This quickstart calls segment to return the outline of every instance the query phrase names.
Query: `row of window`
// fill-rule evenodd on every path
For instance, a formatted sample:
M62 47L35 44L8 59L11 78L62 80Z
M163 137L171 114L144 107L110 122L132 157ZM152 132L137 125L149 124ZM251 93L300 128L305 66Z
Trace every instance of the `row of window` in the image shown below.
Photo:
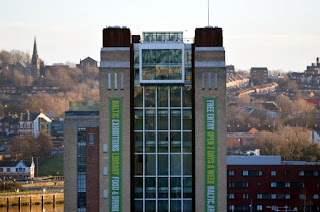
M169 130L167 129L176 130L181 130L183 124L183 130L192 130L192 111L188 109L184 109L182 112L181 109L170 109L172 110L164 109L160 109L156 110L152 109L146 109L143 114L143 109L135 109L134 113L135 117L135 130L142 130L144 126L146 131L147 130L155 130L156 128L159 130ZM145 126L144 124L143 126L143 121L145 121ZM169 124L169 119L170 121L170 127ZM181 124L181 120L182 118L182 122Z
M246 176L255 177L261 176L263 175L263 171L261 170L243 170L242 172L242 176ZM319 171L315 170L300 170L299 172L299 176L310 177L318 177L319 175ZM233 170L228 170L228 176L235 176L235 171ZM277 176L277 171L272 170L271 172L270 170L270 176ZM288 176L290 175L290 171L284 171L285 175Z
M147 201L140 200L136 200L134 201L135 207L135 212L142 212L146 211L151 212L157 212L155 211L162 212L169 212L167 211L174 212L192 212L192 200L166 200L157 200L159 201L153 200L145 200Z
M271 182L270 185L271 188L303 188L306 186L304 182ZM228 185L229 188L247 188L249 187L249 183L247 182L229 182ZM315 182L313 186L315 188L319 188L319 182ZM263 183L259 182L257 183L257 187L261 187Z
M12 169L10 168L0 168L0 173L19 173L17 172L22 173L26 172L26 168L12 168L14 170L15 169L15 172L10 170Z
M170 132L167 131L163 132L158 132L157 135L157 139L156 136L156 132L135 132L135 153L143 153L141 152L150 153L166 153L170 151L172 153L178 153L182 151L185 153L191 153L192 149L192 133L190 132ZM144 140L146 141L143 141L143 134L144 136ZM144 150L143 148L144 145ZM182 145L182 150L181 148Z
M169 155L167 154L160 155L152 154L146 154L145 157L145 162L143 162L143 155L135 155L135 175L143 175L144 170L146 176L147 175L168 175L170 172L170 175L180 175L183 171L183 175L192 175L192 155L190 154L171 154L170 157L170 165L169 162ZM143 169L143 164L145 166L143 171ZM182 164L181 162L182 159ZM180 169L182 168L183 170Z
M291 194L274 194L260 193L256 195L258 200L287 200L291 199ZM232 200L236 198L236 194L232 193L229 193L227 196L228 199ZM243 195L242 193L242 198L245 199L249 199L249 194L245 193ZM299 194L299 199L306 199L306 195L304 194ZM316 200L317 199L319 199L319 194L314 194L312 198Z
M160 178L150 177L145 178L139 177L135 177L135 195L134 193L135 198L143 198L143 190L144 192L144 198L156 198L160 199L177 198L192 198L192 177L158 177ZM145 181L143 184L143 180Z

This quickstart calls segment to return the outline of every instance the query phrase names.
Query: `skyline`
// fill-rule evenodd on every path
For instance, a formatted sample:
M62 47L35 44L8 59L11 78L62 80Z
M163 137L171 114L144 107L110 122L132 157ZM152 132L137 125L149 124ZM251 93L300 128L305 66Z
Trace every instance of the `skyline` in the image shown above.
M166 31L184 31L184 37L190 38L194 36L194 28L207 26L207 1L196 2L198 7L194 8L194 2L190 0L183 1L179 0L172 2L168 0L150 2L145 0L135 1L124 0L120 2L108 2L101 0L96 0L92 2L70 0L67 2L60 0L53 2L43 2L39 0L24 2L14 0L9 2L1 2L4 9L0 16L0 48L9 51L13 49L32 52L34 35L37 39L39 56L47 64L57 63L69 61L76 63L89 56L99 61L102 30L107 25L124 25L131 29L132 34L140 34L144 31L159 29ZM271 70L296 71L301 72L319 56L320 36L320 30L317 26L317 10L320 6L320 2L315 0L299 1L300 0L266 1L243 0L237 1L226 0L222 2L210 1L210 25L222 27L224 34L224 44L226 51L226 64L234 64L236 69L247 69L251 67L264 66ZM156 5L156 9L143 9L149 5Z

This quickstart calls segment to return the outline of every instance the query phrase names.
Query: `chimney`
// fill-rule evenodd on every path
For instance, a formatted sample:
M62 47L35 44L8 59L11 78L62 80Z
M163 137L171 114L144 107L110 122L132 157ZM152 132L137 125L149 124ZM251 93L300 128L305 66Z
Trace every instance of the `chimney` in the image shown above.
M27 120L30 121L30 112L31 111L27 110Z
M23 121L23 115L25 114L21 113L20 116L20 121Z
M319 64L320 62L320 60L318 56L316 62L317 60L317 64Z

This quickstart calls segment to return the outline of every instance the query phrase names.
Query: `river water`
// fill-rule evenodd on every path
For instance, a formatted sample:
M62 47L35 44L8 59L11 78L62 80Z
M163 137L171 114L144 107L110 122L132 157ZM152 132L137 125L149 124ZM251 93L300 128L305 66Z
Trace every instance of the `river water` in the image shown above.
M63 212L64 210L64 205L62 204L56 204L55 209L53 209L53 205L52 204L50 205L45 205L43 211L41 205L32 205L31 209L30 210L30 206L21 206L20 210L19 211L18 207L11 207L8 209L5 207L0 207L0 212Z

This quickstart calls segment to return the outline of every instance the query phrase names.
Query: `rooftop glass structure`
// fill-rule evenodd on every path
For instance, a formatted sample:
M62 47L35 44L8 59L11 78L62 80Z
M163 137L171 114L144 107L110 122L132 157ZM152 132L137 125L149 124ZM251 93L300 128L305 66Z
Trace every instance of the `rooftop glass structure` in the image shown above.
M183 32L143 32L143 42L162 42L169 41L178 42L182 42L183 40Z

